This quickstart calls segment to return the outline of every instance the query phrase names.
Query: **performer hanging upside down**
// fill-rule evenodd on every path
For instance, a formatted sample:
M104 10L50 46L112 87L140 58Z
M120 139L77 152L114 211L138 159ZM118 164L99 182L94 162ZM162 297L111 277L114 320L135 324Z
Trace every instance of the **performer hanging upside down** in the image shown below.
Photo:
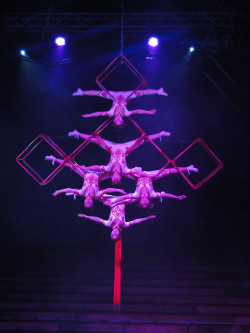
M99 186L99 182L109 177L101 172L95 171L97 172L86 171L84 166L79 166L76 164L72 164L67 162L63 165L70 168L82 177L84 181L81 189L77 189L67 188L60 190L55 191L52 196L56 196L61 193L66 193L66 195L74 195L74 197L77 195L85 197L84 204L85 208L89 208L93 206L93 198L100 201L104 200L104 194L114 192L125 194L126 193L123 189L109 188L102 190L100 190ZM47 160L51 160L53 165L55 163L62 163L64 160L56 158L51 155L44 158Z
M115 204L119 204L126 200L126 201L130 199L132 203L136 201L138 202L142 208L147 208L150 204L150 198L160 198L164 197L177 199L181 200L187 197L185 195L177 196L164 192L155 192L153 186L153 181L166 176L174 173L178 173L178 170L175 168L159 170L149 171L139 171L139 167L135 173L134 171L134 176L138 176L137 185L134 193L127 194L119 197L112 201L114 205ZM198 169L191 165L187 167L183 167L179 168L183 172L185 171L189 173L191 172L198 172Z
M122 126L124 122L123 117L128 117L134 114L148 114L153 115L158 110L154 109L149 111L140 109L128 111L127 107L127 103L132 99L145 95L151 95L156 94L164 96L168 96L168 94L161 88L157 90L155 89L149 89L133 91L110 91L108 94L105 90L101 91L94 90L84 91L78 87L78 90L72 94L75 96L83 96L81 95L97 96L112 100L113 102L111 109L108 111L102 111L96 112L89 114L84 114L81 116L85 118L90 117L94 117L103 116L114 117L114 122L115 126L120 127Z
M96 165L88 167L85 167L85 170L102 171L106 174L108 174L111 176L113 184L119 184L121 180L121 175L127 176L133 173L134 167L133 169L129 169L126 163L126 158L130 152L145 142L145 138L143 136L137 139L124 143L116 143L103 139L99 134L95 137L92 137L91 135L80 133L76 130L67 134L76 138L80 137L86 140L90 140L92 142L97 144L101 147L110 152L111 154L110 160L107 166L100 165ZM162 132L148 136L152 141L163 136L170 136L169 132L162 131Z
M115 197L111 197L108 201L104 201L104 204L111 206L110 209L110 214L108 220L105 220L98 217L85 215L86 214L78 214L79 217L83 217L97 222L101 223L107 227L112 227L111 238L115 242L119 240L121 236L121 230L135 224L146 221L147 220L156 218L155 214L144 218L135 219L128 222L126 222L125 217L125 208L127 204L128 203L125 199L124 202L120 204L113 204L113 200L117 198Z

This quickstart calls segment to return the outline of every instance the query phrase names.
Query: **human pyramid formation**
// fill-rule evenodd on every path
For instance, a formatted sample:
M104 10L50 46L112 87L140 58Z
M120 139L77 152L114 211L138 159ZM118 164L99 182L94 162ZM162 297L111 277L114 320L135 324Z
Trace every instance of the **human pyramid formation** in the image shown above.
M153 181L171 174L180 172L175 168L165 168L161 170L143 171L141 167L128 168L126 161L126 157L135 149L144 143L147 139L154 140L163 136L170 136L170 133L165 131L123 143L116 143L106 140L96 133L91 135L80 133L76 130L67 134L71 137L80 138L94 143L111 153L108 165L95 165L87 167L79 164L66 162L64 165L72 169L83 178L83 184L81 189L77 189L67 188L55 191L52 195L56 196L61 193L68 195L85 197L84 204L85 208L89 208L93 206L93 199L101 201L104 204L110 206L110 214L108 220L103 219L95 216L90 216L83 214L78 214L78 216L95 221L112 228L111 237L112 241L118 241L121 236L121 230L137 223L156 218L156 215L151 215L146 217L133 220L127 222L125 218L125 207L129 204L138 202L141 207L146 208L151 205L151 199L158 198L172 198L181 200L187 197L183 195L178 196L164 192L155 192L153 185ZM158 90L150 89L131 91L110 91L109 94L104 90L100 91L94 90L84 91L79 88L72 96L81 96L85 95L102 97L113 100L112 108L108 111L102 111L81 115L85 118L102 116L113 117L114 125L118 128L122 126L124 122L123 118L128 117L134 114L147 114L152 115L157 111L154 109L148 111L140 109L128 111L127 104L131 99L146 95L151 95L156 94L164 96L168 96L162 87ZM137 181L135 192L127 194L123 189L112 188L100 189L99 184L101 181L110 177L114 185L120 184L122 176L129 177ZM44 158L47 160L51 160L53 165L55 163L61 163L64 161L51 155ZM192 166L178 168L182 171L191 172L198 172L198 169ZM114 196L107 193L120 193L120 196Z

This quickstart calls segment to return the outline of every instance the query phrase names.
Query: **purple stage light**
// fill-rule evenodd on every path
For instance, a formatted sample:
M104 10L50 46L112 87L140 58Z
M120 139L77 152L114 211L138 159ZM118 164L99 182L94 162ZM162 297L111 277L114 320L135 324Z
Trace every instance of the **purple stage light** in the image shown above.
M64 46L66 43L65 38L61 37L57 37L55 40L55 44L58 46Z
M148 45L154 47L158 46L158 39L155 37L151 37L148 41Z

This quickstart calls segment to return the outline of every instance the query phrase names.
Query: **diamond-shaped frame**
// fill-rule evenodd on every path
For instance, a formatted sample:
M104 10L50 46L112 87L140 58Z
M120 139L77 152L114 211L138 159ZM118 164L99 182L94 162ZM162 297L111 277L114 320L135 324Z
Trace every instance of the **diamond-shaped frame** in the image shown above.
M147 139L160 153L164 156L167 161L167 162L161 170L159 170L159 174L161 172L163 168L165 168L170 162L171 164L171 159L162 151L154 141L149 138L145 131L143 131L141 127L130 117L129 118L130 120L138 130L142 133L142 137ZM132 150L133 146L131 149Z
M201 138L198 138L171 161L171 162L175 168L176 167L181 175L194 190L196 190L208 180L215 174L223 167L223 164L219 159L213 152L205 143ZM177 159L185 153L193 146L196 144L200 144L201 146L208 154L214 161L217 165L218 166L214 169L206 176L200 181L196 184L193 184L185 175L180 169L176 163Z
M146 86L146 80L144 77L132 64L123 54L119 54L96 78L96 82L100 88L106 92L112 99L114 98L110 92L104 85L103 83L108 76L115 70L119 67L120 64L124 63L141 82L132 92L126 99L127 102L132 94L133 95L137 90L142 89Z
M42 134L40 134L20 153L16 159L16 161L34 180L40 185L45 185L49 183L55 176L58 173L63 169L65 163L68 162L72 163L71 162L68 157L65 153L49 136ZM26 159L43 141L50 145L62 158L63 162L58 165L46 178L44 178L28 163Z

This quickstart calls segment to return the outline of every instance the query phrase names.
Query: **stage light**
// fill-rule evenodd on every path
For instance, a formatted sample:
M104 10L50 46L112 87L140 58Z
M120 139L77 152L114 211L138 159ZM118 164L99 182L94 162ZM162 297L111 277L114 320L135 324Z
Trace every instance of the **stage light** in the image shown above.
M26 51L23 49L22 49L19 51L20 55L25 56L26 56Z
M148 41L148 45L154 47L158 46L158 39L155 37L151 37Z
M65 38L61 37L57 37L55 40L55 44L58 46L64 46L66 43Z
M192 45L189 49L189 52L194 52L195 51L195 47L193 46Z

